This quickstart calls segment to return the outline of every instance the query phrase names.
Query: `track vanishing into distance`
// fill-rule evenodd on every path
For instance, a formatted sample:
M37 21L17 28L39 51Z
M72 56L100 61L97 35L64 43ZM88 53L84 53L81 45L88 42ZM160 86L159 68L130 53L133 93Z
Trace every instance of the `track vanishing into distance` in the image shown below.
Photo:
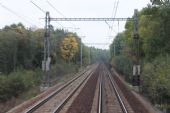
M105 65L103 65L100 67L101 72L100 72L99 93L98 109L98 113L134 113L132 109L126 101L128 101L124 98L123 97L123 93L122 95L118 86L117 86L111 74Z
M58 113L64 105L72 96L78 89L92 74L97 66L93 66L93 67L90 68L92 69L87 70L81 74L77 77L72 80L57 90L55 91L44 99L40 101L24 112L25 113Z
M124 96L123 91L117 86L119 86L117 81L114 80L115 76L110 72L105 64L95 64L90 66L80 73L76 77L69 81L67 83L62 85L54 91L50 93L45 97L41 99L21 112L16 112L19 113L151 113L146 111L134 110L134 109L138 105L132 106L128 103L132 103L133 102L128 102L128 99ZM11 112L9 113L13 113L15 112Z

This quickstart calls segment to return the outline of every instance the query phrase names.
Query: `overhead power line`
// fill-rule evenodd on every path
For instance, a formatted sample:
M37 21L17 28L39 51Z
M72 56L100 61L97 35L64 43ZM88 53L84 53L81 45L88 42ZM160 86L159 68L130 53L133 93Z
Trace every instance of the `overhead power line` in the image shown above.
M30 1L33 5L37 7L38 9L44 13L46 13L46 11L45 11L40 7L32 1Z
M118 0L116 6L114 15L114 19L116 16L119 3L119 0Z
M111 25L106 21L104 22L108 25L109 29L113 30L115 33L117 32L113 29L113 26L109 26ZM109 35L110 35L110 34L109 33Z
M111 18L115 18L117 13L118 6L119 2L119 0L115 0L112 12L111 17ZM110 23L112 24L110 25L107 23L106 23L109 27L108 31L108 35L112 35L112 31L115 31L113 32L117 34L119 31L119 19L118 21L118 31L117 32L113 29L114 21Z
M52 5L52 3L47 0L46 2L59 14L64 18L66 18L66 16L58 10ZM72 24L76 29L76 25L71 22L68 23Z
M65 16L58 10L47 0L46 2L51 6L54 10L65 18Z
M113 18L117 17L116 16L119 3L119 0L117 2L115 1L114 9L115 9L113 13L112 14ZM114 22L114 20L111 26L111 28L113 28ZM112 32L112 29L111 30Z
M111 27L107 21L104 22L108 25L109 29L112 29L112 25Z
M112 17L115 18L116 18L117 10L118 10L119 0L115 1L117 0L115 0L114 7L112 13ZM112 31L114 31L116 33L114 29L113 28L114 22L114 20L111 24L111 28L113 29L108 29L111 31L109 31L109 35L111 35ZM117 33L119 33L119 20L118 23L118 29Z
M115 15L117 10L118 2L115 0L113 8L111 15L111 18L115 18ZM110 27L108 28L112 30L113 26L108 24L108 26L112 26Z
M111 17L111 18L115 18L117 13L118 6L119 2L119 0L115 0L112 12ZM108 31L108 35L111 35L113 30L117 35L117 32L113 29L114 21L110 23L110 24L106 22L106 23L109 27ZM119 24L119 21L118 22Z
M63 28L65 28L61 23L57 22L57 24L58 24Z
M30 1L33 5L37 7L39 10L45 14L46 14L46 11L45 11L39 6L32 1ZM62 27L65 27L63 25L58 22L56 23L58 24Z
M85 43L83 44L90 45L109 45L111 43Z
M114 15L115 10L116 6L116 0L115 0L113 8L111 17L115 16Z
M29 24L34 25L34 24L26 19L22 16L17 13L11 9L7 7L1 3L0 2L0 6L14 15L23 20Z

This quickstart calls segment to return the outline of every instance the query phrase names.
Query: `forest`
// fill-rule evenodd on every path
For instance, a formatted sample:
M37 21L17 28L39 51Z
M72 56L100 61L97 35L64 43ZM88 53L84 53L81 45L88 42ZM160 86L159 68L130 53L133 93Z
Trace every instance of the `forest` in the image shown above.
M42 83L43 74L41 69L43 57L44 49L44 36L45 30L36 28L27 28L21 23L13 24L9 26L5 26L4 28L0 29L0 102L5 102L9 100L14 97L17 97L21 95L25 92L27 92L35 87L39 87ZM80 37L78 37L76 33L70 32L66 30L60 29L54 29L52 26L50 29L51 34L50 38L51 48L50 54L51 60L51 80L58 76L61 76L65 74L77 72L80 66L80 45L81 47ZM97 61L104 61L108 59L109 54L107 50L103 50L92 47L88 47L82 43L82 63L84 67L90 63L95 63ZM90 62L89 61L90 58Z
M170 42L170 7L169 2L164 2L157 0L155 0L152 5L148 5L148 6L139 11L138 23L139 29L138 27L139 34L140 40L139 38L140 43L139 44L141 71L141 86L142 92L153 104L159 106L157 107L164 108L164 109L169 108L170 98ZM112 65L123 75L126 80L130 83L132 82L133 50L133 30L134 26L133 21L127 21L125 27L125 31L122 32L118 34L117 35L110 46L111 58L110 60Z

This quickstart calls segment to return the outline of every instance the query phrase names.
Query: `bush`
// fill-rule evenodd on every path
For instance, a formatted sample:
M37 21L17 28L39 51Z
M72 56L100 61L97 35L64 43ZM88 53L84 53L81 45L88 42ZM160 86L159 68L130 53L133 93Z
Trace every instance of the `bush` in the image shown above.
M111 64L120 72L124 75L125 79L130 82L131 81L132 73L132 62L130 61L131 60L126 57L121 55L117 56L115 56L112 60Z
M14 96L15 97L16 97L26 89L26 87L23 80L20 76L16 75L13 75L13 76L6 78L8 79L7 82L7 86L8 92L7 92L10 97Z
M8 92L7 83L8 85L6 77L2 76L0 76L0 102L6 101L8 99L9 95L10 94L7 95Z
M61 64L56 64L52 66L51 71L51 76L54 77L64 75L70 73L76 72L78 68L78 66L73 64L69 64L69 65L66 63L59 63Z
M0 78L0 102L3 102L9 99L14 96L15 97L16 97L25 90L24 82L23 81L20 77L15 75L15 76L8 77L2 76Z
M32 71L21 70L17 70L17 71L12 73L8 75L1 75L0 78L0 102L3 102L8 100L13 97L17 97L18 96L25 91L28 90L39 83L40 83L41 79L41 73L40 75L39 70L34 72Z
M165 57L166 56L158 56L153 62L144 64L144 66L142 74L143 88L143 92L148 95L151 99L153 103L163 104L167 104L170 103L170 74L169 76L170 70L170 60L169 56Z
M29 90L35 86L40 85L42 82L42 74L43 76L41 69L37 69L33 71L29 70L19 69L14 72L9 74L10 75L1 75L0 78L0 102L4 102L12 98L12 97L16 97L23 93L24 92ZM76 72L76 71L78 67L76 65L63 63L64 64L56 64L52 66L51 73L51 79L57 77L55 76L60 76L66 74Z

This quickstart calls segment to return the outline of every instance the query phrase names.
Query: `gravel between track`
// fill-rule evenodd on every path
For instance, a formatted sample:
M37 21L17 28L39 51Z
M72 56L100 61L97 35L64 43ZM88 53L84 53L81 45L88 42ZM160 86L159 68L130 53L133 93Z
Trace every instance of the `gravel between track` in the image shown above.
M91 111L92 106L93 102L93 100L95 93L96 86L99 72L98 68L93 74L89 80L88 82L87 80L87 82L82 90L73 102L69 109L68 109L67 113L90 113Z

